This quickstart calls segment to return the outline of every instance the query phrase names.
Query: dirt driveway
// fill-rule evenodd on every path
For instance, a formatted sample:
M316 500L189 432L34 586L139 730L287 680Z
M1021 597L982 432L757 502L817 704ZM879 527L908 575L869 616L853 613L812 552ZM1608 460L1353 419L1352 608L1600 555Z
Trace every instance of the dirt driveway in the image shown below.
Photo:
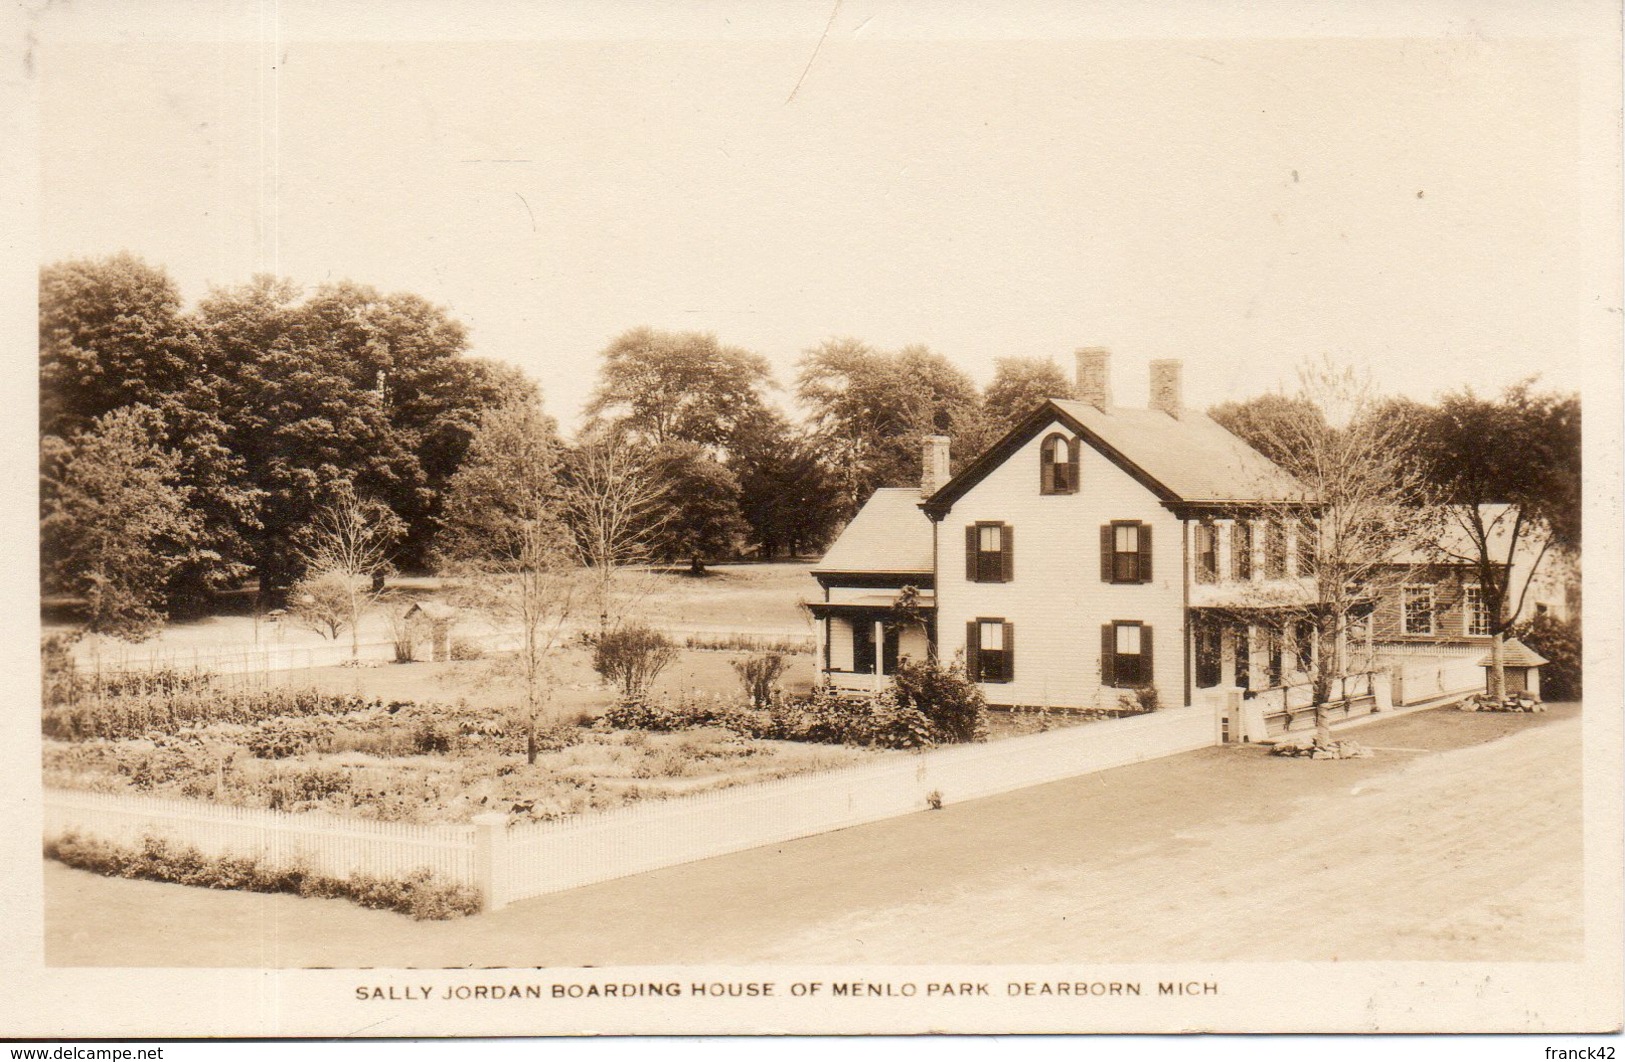
M489 915L448 923L423 923L334 901L236 894L106 878L46 865L46 956L51 965L358 967L543 966L760 962L1109 962L1179 960L1576 960L1582 953L1579 708L1562 705L1543 716L1496 716L1437 710L1388 720L1349 733L1381 751L1375 759L1335 762L1269 759L1259 748L1215 748L532 900Z

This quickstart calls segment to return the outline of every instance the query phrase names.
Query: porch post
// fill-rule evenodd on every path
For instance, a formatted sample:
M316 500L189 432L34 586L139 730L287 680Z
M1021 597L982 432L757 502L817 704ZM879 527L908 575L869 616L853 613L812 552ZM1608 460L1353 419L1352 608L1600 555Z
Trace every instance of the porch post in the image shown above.
M1249 623L1247 627L1248 633L1248 652L1245 664L1247 671L1249 690L1258 691L1265 684L1260 682L1256 662L1259 656L1259 632L1261 628L1257 624Z
M873 691L878 695L883 683L885 643L884 621L878 619L873 622L874 654L874 666Z

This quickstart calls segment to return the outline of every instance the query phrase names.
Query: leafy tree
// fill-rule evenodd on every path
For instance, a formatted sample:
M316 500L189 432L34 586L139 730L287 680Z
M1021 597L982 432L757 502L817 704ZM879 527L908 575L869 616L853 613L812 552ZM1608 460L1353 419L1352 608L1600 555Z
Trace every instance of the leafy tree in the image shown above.
M74 594L85 602L84 631L137 641L148 637L165 622L164 590L197 526L198 516L188 509L179 456L162 446L164 427L158 414L147 406L133 405L107 412L66 440L48 436L42 448L41 515L42 586L46 592Z
M762 556L771 559L785 552L793 556L824 546L833 536L841 515L835 477L825 461L817 441L795 430L783 415L769 410L737 435L728 465L740 484L740 511L750 530L750 537Z
M772 385L768 362L763 356L735 347L722 345L713 334L668 332L642 327L621 334L604 350L599 385L586 408L590 427L608 427L657 446L685 441L721 453L729 448L739 427L762 410L764 391Z
M995 373L984 394L984 409L990 435L999 436L1010 430L1050 398L1071 398L1074 393L1073 382L1052 359L1007 357L995 359Z
M1518 625L1514 631L1516 637L1549 661L1540 670L1541 695L1545 700L1564 701L1578 701L1583 693L1583 651L1580 625L1577 618L1561 620L1549 614L1539 613Z
M191 317L183 312L179 291L166 273L126 253L102 259L71 260L43 268L40 279L41 436L60 438L86 428L95 418L136 403L156 411L163 431L161 446L179 455L178 482L187 489L190 507L201 517L178 550L164 591L169 614L196 614L208 606L213 595L245 575L249 548L241 533L254 525L257 498L241 459L228 447L217 384L207 345Z
M982 450L986 437L980 398L972 380L943 357L917 344L888 355L854 339L829 340L806 353L798 383L798 396L810 413L812 428L832 469L837 470L839 495L845 518L877 487L916 485L919 480L921 443L926 435L945 434L953 437L955 466L961 466Z
M554 423L536 403L519 403L491 409L482 418L464 463L448 484L444 514L445 534L441 544L447 572L460 580L457 597L488 614L500 626L518 630L521 644L513 658L495 661L517 675L524 699L515 715L526 736L527 762L534 764L538 751L537 731L554 689L555 659L579 596L579 571L557 501L558 450Z
M1395 407L1390 414L1415 428L1422 467L1439 496L1441 526L1434 540L1443 559L1471 564L1477 576L1490 622L1493 696L1505 696L1503 655L1505 636L1519 621L1530 585L1552 549L1578 550L1580 542L1580 404L1576 395L1535 393L1529 381L1508 388L1499 399L1480 398L1469 389L1448 394L1435 406ZM1525 560L1521 585L1517 580L1520 560ZM1450 545L1465 536L1466 549Z
M1282 448L1308 434L1317 436L1328 430L1324 413L1312 398L1303 393L1287 394L1276 392L1214 406L1208 410L1209 417L1277 464L1286 467L1294 461L1294 455Z
M661 449L654 460L658 479L665 487L665 517L653 541L656 554L668 561L689 559L691 574L703 575L705 560L733 553L739 539L748 529L739 512L739 483L731 472L693 443L673 443Z

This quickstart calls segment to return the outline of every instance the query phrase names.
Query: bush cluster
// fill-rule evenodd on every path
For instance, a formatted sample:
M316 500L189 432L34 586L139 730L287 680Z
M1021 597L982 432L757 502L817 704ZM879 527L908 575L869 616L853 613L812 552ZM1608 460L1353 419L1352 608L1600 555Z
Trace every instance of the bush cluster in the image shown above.
M162 668L140 671L87 674L80 670L72 655L71 642L60 634L42 638L41 651L43 704L46 708L69 706L85 701L130 696L167 696L210 689L214 675L203 671Z
M1561 621L1548 614L1538 614L1514 630L1515 637L1549 661L1539 670L1542 699L1553 701L1578 701L1582 694L1582 639L1578 621Z
M349 714L383 706L382 700L303 689L212 690L205 688L191 688L168 693L153 692L127 693L108 699L46 708L42 714L42 731L46 737L65 741L134 739L220 723L251 725L279 717L300 717Z
M826 686L817 687L808 698L788 699L770 691L761 707L746 709L723 704L687 702L661 703L644 698L626 701L605 713L600 722L610 729L672 731L708 726L722 727L745 737L888 748L923 748L941 744L980 741L986 738L986 706L979 689L950 667L905 661L900 664L893 684L873 695L846 695Z
M45 858L103 875L166 882L210 888L268 893L287 893L306 897L347 899L369 908L399 911L420 920L440 920L477 913L480 907L479 892L464 885L440 881L425 867L398 878L382 878L357 873L343 879L317 874L302 865L272 866L252 856L209 856L192 847L178 847L149 834L137 848L84 837L71 831L44 844Z
M594 641L592 662L595 670L606 681L616 686L625 700L634 700L643 697L659 674L676 659L677 650L664 633L644 625L629 625L603 634Z

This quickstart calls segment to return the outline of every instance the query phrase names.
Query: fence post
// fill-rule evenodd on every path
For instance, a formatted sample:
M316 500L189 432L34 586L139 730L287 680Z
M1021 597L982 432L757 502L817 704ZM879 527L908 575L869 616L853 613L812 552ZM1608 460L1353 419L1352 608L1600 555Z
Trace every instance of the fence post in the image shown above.
M482 896L482 909L487 912L501 909L507 902L506 859L508 815L499 811L475 816L472 820L475 829L474 840L474 861L475 883Z

